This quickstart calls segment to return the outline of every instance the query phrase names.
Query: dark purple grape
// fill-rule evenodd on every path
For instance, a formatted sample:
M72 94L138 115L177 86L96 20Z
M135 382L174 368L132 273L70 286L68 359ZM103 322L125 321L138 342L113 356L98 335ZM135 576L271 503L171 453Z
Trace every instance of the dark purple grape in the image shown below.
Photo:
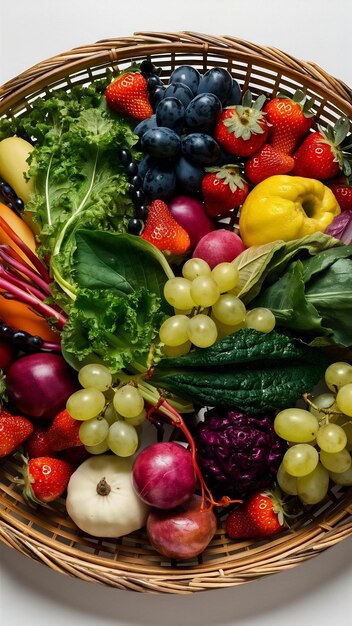
M210 164L216 162L220 155L221 151L219 145L211 136L204 133L191 133L182 140L182 152L185 157L193 163L200 164Z
M212 93L218 96L219 99L222 103L226 101L232 89L232 77L228 71L220 67L216 67L208 70L201 78L198 87L198 94L205 93Z
M12 339L14 331L13 330L11 327L4 323L1 323L0 326L0 337L4 339Z
M186 125L191 129L201 131L208 131L214 126L222 111L222 105L219 99L215 94L209 93L204 93L198 95L191 101L186 109L185 118Z
M131 234L135 235L139 235L143 227L142 223L139 219L135 218L131 218L128 223L127 228L128 233Z
M157 158L173 158L179 154L181 145L181 141L179 135L169 128L163 127L158 127L147 131L143 136L141 142L142 150L148 153L148 154Z
M240 104L242 96L241 88L240 87L236 79L232 78L232 87L228 97L227 97L226 101L225 106L232 106Z
M26 345L27 341L30 336L30 334L24 331L22 331L18 330L13 333L12 339L13 345L20 348Z
M24 203L22 199L18 197L17 197L11 202L13 202L14 208L16 212L21 213L24 211Z
M149 76L147 80L147 88L149 92L149 93L153 93L156 87L162 85L163 85L163 83L159 77L157 75L153 74Z
M27 352L35 352L41 349L43 345L43 340L40 336L36 335L32 336L29 336L26 343L25 350Z
M156 111L156 119L158 126L162 127L166 127L179 132L183 125L185 112L185 108L182 102L178 98L172 97L165 97L158 105Z
M155 88L152 94L150 94L149 100L154 111L156 111L156 109L160 101L164 98L166 90L166 88L164 85L160 85L156 87Z
M154 114L148 118L138 123L133 132L136 135L141 139L145 132L150 129L152 128L156 128L158 125L156 119L156 115Z
M137 164L132 161L125 167L125 171L128 178L130 180L135 176L138 174L138 168Z
M147 196L152 200L157 198L162 199L166 199L172 196L174 192L176 184L176 174L173 166L163 165L159 164L150 168L145 175L144 180L143 188Z
M130 151L126 148L123 148L118 151L118 155L122 165L126 166L130 163L132 162L132 155Z
M201 187L202 180L205 174L204 170L201 166L194 163L189 162L185 157L181 156L178 161L175 168L177 181L184 191L191 193L195 193L199 191Z
M193 95L196 95L199 83L201 76L199 72L193 67L188 65L183 65L185 66L180 66L173 71L170 78L170 83L180 83L184 84L191 89Z
M178 82L174 82L169 84L166 88L165 92L164 97L174 97L179 99L183 103L184 107L187 107L190 101L193 99L194 95L191 89L186 85Z

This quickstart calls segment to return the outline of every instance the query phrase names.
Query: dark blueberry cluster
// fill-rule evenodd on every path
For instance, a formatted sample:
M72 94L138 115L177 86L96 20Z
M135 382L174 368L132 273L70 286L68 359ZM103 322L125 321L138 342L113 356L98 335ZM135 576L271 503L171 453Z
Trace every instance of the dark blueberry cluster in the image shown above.
M9 343L18 351L28 353L40 351L42 349L44 342L42 338L36 335L31 335L31 334L21 330L15 330L5 323L0 323L0 339Z
M149 95L154 112L151 117L139 123L134 130L139 139L139 146L145 156L140 163L138 173L142 181L142 188L148 201L157 198L166 200L176 192L196 195L200 190L206 166L230 162L233 158L223 154L212 134L224 106L239 104L241 97L241 90L237 82L226 69L216 67L209 69L203 76L194 67L186 65L178 67L172 72L168 85L164 85L159 77L160 71L147 59L141 63L141 70L147 80Z
M130 234L139 235L142 230L144 222L148 213L148 207L145 203L145 193L143 189L143 180L139 173L139 168L137 164L134 160L130 150L126 148L122 148L118 154L120 161L124 168L127 177L131 185L130 194L135 207L135 217L131 218L128 223L127 229Z
M17 196L15 192L9 184L5 180L0 179L0 194L9 208L10 208L18 214L22 213L24 209L24 204L22 200Z

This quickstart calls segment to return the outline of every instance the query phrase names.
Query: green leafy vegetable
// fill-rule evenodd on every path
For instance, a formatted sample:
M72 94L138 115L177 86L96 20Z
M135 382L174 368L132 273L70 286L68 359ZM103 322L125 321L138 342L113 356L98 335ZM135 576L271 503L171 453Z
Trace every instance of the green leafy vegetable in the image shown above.
M133 215L133 206L128 193L130 185L119 162L118 149L122 147L132 148L138 139L133 133L130 121L114 113L107 108L103 95L105 84L99 82L89 87L75 87L69 92L54 92L46 99L38 98L33 105L33 109L19 123L23 131L35 141L35 147L30 160L30 175L35 178L35 193L27 207L40 229L40 254L50 256L53 275L59 285L69 296L73 298L72 256L75 249L75 232L82 227L112 231L125 231L127 217Z
M113 373L136 363L147 370L149 353L157 346L159 329L166 316L172 312L163 295L163 287L167 279L174 275L164 256L155 247L139 238L126 234L104 232L85 230L78 230L76 234L76 250L74 254L75 301L70 307L69 318L62 332L62 348L66 359L75 369L90 361L103 360Z

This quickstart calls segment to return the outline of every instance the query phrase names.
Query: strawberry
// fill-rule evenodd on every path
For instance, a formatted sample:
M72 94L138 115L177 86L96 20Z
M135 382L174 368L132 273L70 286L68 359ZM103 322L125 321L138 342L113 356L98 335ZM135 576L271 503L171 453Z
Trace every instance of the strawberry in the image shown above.
M267 140L269 129L264 113L261 109L266 99L264 95L259 97L253 105L251 93L247 91L243 98L242 104L233 106L226 107L220 117L215 129L214 134L215 138L219 144L228 154L246 157L257 151Z
M301 90L297 90L292 98L279 95L268 102L263 109L267 117L267 121L270 125L268 141L273 148L284 154L291 155L294 151L299 143L308 132L313 122L313 114L310 109L313 103L313 99L307 99L305 94Z
M0 458L10 454L28 438L34 432L34 426L30 420L22 416L9 413L6 409L2 409L0 413Z
M319 127L319 130L309 134L294 154L295 165L292 171L294 175L322 180L326 180L337 176L342 172L348 176L351 174L351 154L341 145L346 138L349 131L349 123L348 119L342 117L337 120L334 127L330 127L325 131Z
M47 432L48 443L53 451L59 451L77 446L81 446L82 443L79 437L80 422L72 418L65 408L54 417Z
M122 114L131 116L137 120L141 121L149 117L153 114L153 110L149 100L146 78L140 73L136 71L127 71L120 74L107 88L105 92L105 96L108 107Z
M70 478L75 469L73 465L63 460L47 456L30 459L25 459L24 465L22 469L23 478L16 479L17 484L22 485L22 490L23 496L28 502L38 504L48 503L57 499L65 492Z
M204 204L207 214L211 217L228 214L228 212L241 206L249 192L249 185L240 174L238 167L230 164L220 167L210 167L205 169L206 173L202 180L202 191Z
M48 439L48 428L46 427L38 426L30 436L27 440L25 445L26 453L29 458L33 458L43 456L56 456Z
M282 504L277 494L271 491L253 493L244 503L240 505L227 516L225 529L227 534L231 539L248 538L257 538L275 535L285 529L284 512Z
M352 210L352 180L345 176L342 176L338 178L330 181L325 184L331 189L334 194L337 201L340 207L341 211Z
M168 255L183 255L190 249L190 238L186 230L182 228L172 216L165 202L157 199L151 202L145 227L140 237Z
M264 144L259 150L246 161L244 170L247 178L253 185L257 184L270 176L289 173L294 168L294 159L287 154L279 152L278 150L269 144Z
M86 450L84 444L79 446L72 447L61 451L60 454L60 459L64 460L77 467L92 455Z

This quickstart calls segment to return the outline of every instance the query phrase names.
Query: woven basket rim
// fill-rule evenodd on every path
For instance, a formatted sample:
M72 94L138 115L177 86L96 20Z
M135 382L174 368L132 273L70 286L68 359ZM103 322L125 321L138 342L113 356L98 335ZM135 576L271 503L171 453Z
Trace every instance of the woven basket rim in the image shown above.
M20 504L22 519L24 502L17 493L12 509L6 497L12 497L12 487L4 487L0 480L0 541L26 555L62 573L118 588L146 592L189 593L196 591L233 586L295 566L352 535L352 488L342 490L342 496L338 499L332 494L331 501L326 510L306 519L306 524L252 548L249 541L234 554L224 551L216 559L193 565L164 565L108 559L98 553L87 553L78 548L60 543L37 528L36 523L31 521L27 525L16 516L16 506ZM230 68L237 62L247 66L246 81L250 79L252 67L262 69L301 84L322 98L321 108L327 102L346 115L352 118L352 90L340 80L331 76L316 64L302 61L276 48L262 46L229 36L213 36L187 31L171 33L136 32L132 36L100 40L92 44L81 46L42 61L29 68L0 87L0 115L16 112L17 108L30 103L30 98L85 70L97 67L118 69L119 65L134 57L161 56L171 63L176 61L179 56L196 55L206 66L209 56L227 61Z

